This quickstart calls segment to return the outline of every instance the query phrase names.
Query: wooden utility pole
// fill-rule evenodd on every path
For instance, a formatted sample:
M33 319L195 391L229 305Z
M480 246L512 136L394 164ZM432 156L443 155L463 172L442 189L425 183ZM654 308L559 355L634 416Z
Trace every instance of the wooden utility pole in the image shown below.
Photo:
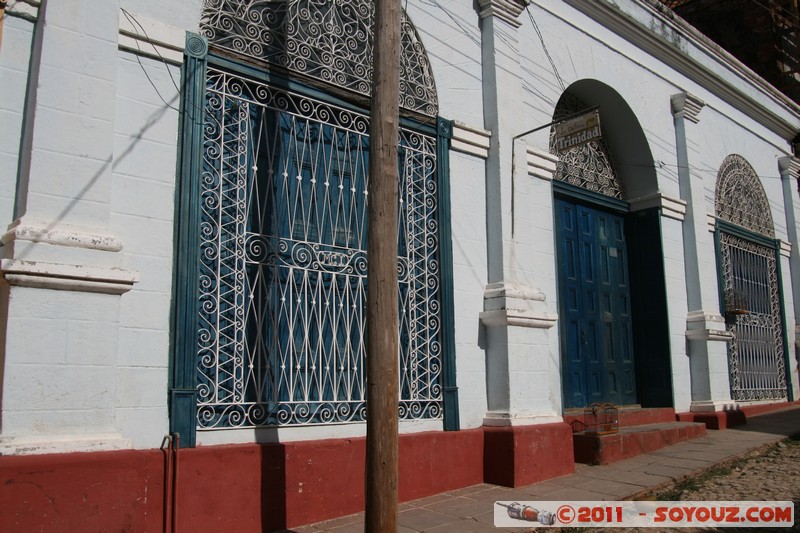
M5 16L5 11L7 7L7 0L0 0L0 49L2 46L3 23Z
M398 467L398 355L399 351L398 322L397 234L398 202L398 167L397 150L399 135L400 0L375 0L375 13L373 29L373 72L370 129L370 144L368 204L367 337L367 409L366 498L365 531L369 533L395 533L397 529Z

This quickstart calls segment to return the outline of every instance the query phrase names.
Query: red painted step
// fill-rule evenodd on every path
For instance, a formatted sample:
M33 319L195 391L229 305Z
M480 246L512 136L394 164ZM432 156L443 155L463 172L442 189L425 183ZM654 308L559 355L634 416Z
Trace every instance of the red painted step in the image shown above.
M748 405L741 405L734 409L716 412L700 413L693 413L689 412L676 414L676 418L680 421L695 422L701 422L705 424L708 429L717 430L722 430L747 423L748 418L781 410L800 406L800 401L784 402L764 403L760 403Z
M618 412L619 427L635 426L647 424L669 423L677 420L674 408L621 408ZM580 431L584 429L584 417L583 410L569 410L564 416L564 421L572 426L574 431Z
M573 434L574 454L575 462L589 464L608 464L661 448L678 442L685 441L704 436L707 429L703 423L683 422L668 422L663 423L621 427L618 433L605 435L588 435L584 433L577 433Z

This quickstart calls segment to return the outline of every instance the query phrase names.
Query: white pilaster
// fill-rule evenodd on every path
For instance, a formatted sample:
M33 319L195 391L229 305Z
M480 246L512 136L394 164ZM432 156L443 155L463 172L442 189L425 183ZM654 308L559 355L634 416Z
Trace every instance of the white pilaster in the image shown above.
M682 200L686 202L686 211L683 229L687 307L686 336L688 353L690 360L692 411L721 409L730 403L727 350L726 342L731 338L719 309L715 257L708 251L714 249L713 234L708 231L708 214L705 207L703 177L692 173L688 156L687 123L697 124L704 102L691 94L684 92L672 96L671 105L675 128L679 184Z
M486 169L486 190L488 277L481 320L486 330L486 345L488 393L488 410L484 423L488 425L521 425L561 421L561 396L556 332L554 327L557 317L553 302L547 302L546 294L555 294L554 255L552 235L552 200L551 181L555 163L551 155L530 148L521 140L513 138L527 128L518 109L524 97L518 36L519 18L529 2L522 0L479 0L481 22L484 92L484 128L491 132Z
M781 256L786 257L788 251L789 275L791 282L791 290L786 299L791 295L792 299L791 307L787 303L787 320L790 313L794 316L794 320L786 324L788 331L787 338L789 345L789 359L791 383L794 400L800 399L800 383L798 383L798 370L800 354L800 231L798 224L800 220L800 159L788 156L779 159L778 163L783 189L784 210L785 210L788 243L781 242ZM784 293L788 293L789 287L784 286ZM784 270L783 274L785 279L787 273Z
M1 291L4 360L3 364L1 449L13 451L23 445L28 451L119 448L130 444L115 431L114 408L120 295L130 289L139 276L121 267L120 253L124 244L109 231L118 52L119 0L74 0L67 3L53 0L42 2L35 31L25 117L15 218L2 238Z

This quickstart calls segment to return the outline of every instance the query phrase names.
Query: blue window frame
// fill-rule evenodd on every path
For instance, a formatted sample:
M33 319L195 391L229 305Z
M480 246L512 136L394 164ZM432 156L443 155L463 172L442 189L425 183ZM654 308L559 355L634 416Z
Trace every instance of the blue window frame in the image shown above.
M205 39L189 35L184 73L182 146L177 225L176 321L171 394L171 426L194 442L196 429L358 422L364 420L364 308L365 302L367 169L369 153L367 118L359 108L323 93L222 58L190 53ZM447 429L458 429L454 358L449 201L446 170L450 123L439 118L437 129L416 120L404 120L399 146L400 198L398 269L400 274L401 418L443 418Z

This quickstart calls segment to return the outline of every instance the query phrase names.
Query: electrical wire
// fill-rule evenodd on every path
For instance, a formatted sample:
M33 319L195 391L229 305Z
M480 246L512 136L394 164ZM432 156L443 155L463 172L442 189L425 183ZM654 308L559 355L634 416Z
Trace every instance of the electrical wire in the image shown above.
M122 7L121 10L127 19L133 24L134 24L140 28L146 39L150 44L154 51L161 61L167 68L167 72L176 90L180 93L180 89L174 78L168 64L157 48L145 29L139 21L129 12Z
M545 54L552 68L554 74L562 91L566 89L564 82L558 71L557 67L548 50L542 34L529 8L530 4L526 9L532 25L539 39Z
M149 82L155 91L160 100L169 108L177 112L180 111L172 105L164 98L156 85L153 81L143 64L138 54L134 54L138 63ZM161 55L145 32L145 38L152 46L167 69L170 78L179 95L180 91L169 69L169 66ZM137 25L144 31L144 29L135 19L129 12L124 9L120 10L132 25ZM137 49L143 53L137 39L136 42ZM134 26L134 31L138 32Z

